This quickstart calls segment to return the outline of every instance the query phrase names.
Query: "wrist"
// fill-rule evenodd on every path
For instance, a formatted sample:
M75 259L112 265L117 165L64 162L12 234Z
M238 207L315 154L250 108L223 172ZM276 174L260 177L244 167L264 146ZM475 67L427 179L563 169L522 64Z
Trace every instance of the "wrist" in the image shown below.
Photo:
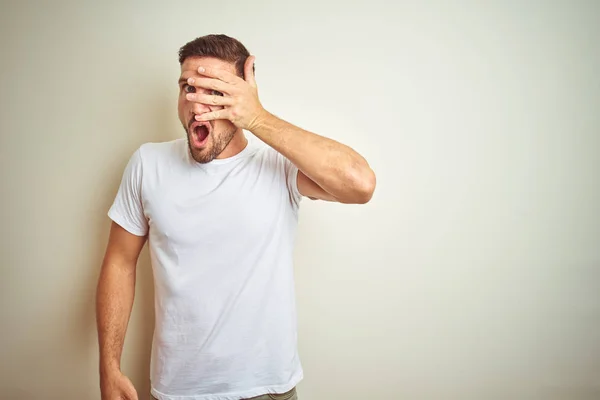
M118 362L113 360L114 361L101 361L100 366L100 374L101 378L107 378L112 376L121 374L120 366Z
M268 126L269 122L274 116L265 109L263 107L257 114L248 128L249 131L256 135L258 133L267 126Z

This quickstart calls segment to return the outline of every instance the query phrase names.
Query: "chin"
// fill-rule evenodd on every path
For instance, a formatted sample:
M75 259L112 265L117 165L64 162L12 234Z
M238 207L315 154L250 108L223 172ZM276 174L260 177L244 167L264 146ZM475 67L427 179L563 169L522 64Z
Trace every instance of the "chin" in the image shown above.
M204 135L199 135L198 122L193 122L187 130L187 138L189 150L193 159L199 163L208 163L217 158L227 147L235 135L236 131L235 125L229 130L217 130L211 126L207 126L208 134L204 140Z
M215 157L212 150L212 144L210 140L202 147L196 147L192 144L193 142L188 133L188 147L193 159L199 163L207 163L213 160Z

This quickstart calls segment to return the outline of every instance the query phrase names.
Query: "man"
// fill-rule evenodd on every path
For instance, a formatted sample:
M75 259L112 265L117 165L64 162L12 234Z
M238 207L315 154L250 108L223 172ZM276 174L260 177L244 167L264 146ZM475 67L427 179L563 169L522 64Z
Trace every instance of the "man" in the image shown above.
M297 127L269 113L260 103L254 76L254 58L239 41L224 35L208 35L189 42L180 49L180 65L178 113L188 138L162 143L147 143L139 147L130 159L114 202L108 213L113 222L97 288L97 319L100 353L100 383L103 400L137 399L136 389L120 369L121 352L134 297L136 263L141 250L148 239L155 285L155 324L151 368L152 396L161 400L297 399L295 388L303 376L297 350L292 254L300 201L304 197L344 203L365 203L372 197L376 177L363 157L343 144ZM251 132L255 139L246 138L244 130Z

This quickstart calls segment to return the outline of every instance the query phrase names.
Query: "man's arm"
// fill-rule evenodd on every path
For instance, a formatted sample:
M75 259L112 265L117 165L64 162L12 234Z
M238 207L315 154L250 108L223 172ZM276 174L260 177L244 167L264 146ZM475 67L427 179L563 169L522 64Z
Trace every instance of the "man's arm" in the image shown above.
M126 332L134 300L137 260L146 240L146 237L137 236L130 233L114 222L111 226L110 235L97 286L96 303L96 314L100 355L100 379L103 398L121 398L137 398L133 385L121 374L120 361Z
M251 131L256 136L287 158L300 170L298 176L298 189L302 195L313 198L344 203L355 203L362 204L368 202L372 197L376 183L376 176L365 159L351 148L334 140L318 135L295 126L265 111L258 118Z
M288 159L299 169L298 184L300 193L308 197L347 203L364 203L370 200L374 191L376 182L375 175L363 157L349 147L333 140L302 129L276 117L264 109L258 97L258 91L254 75L254 55L245 60L244 79L226 70L199 66L197 76L188 77L187 84L202 88L211 89L223 95L211 95L199 93L187 93L186 100L224 108L195 116L198 121L208 121L222 119L227 119L240 128L248 130Z

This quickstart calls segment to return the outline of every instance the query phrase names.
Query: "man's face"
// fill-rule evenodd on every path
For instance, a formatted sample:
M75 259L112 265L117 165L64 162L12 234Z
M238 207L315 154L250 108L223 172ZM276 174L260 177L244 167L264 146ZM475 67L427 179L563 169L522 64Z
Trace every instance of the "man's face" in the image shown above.
M208 89L194 87L187 84L187 79L191 77L200 77L198 67L202 66L223 69L235 74L235 66L231 63L210 57L187 57L181 67L181 73L179 81L178 113L180 121L187 133L188 144L192 156L198 163L207 163L218 157L235 135L237 128L234 124L227 120L197 121L194 117L210 111L214 111L224 108L220 106L210 106L190 101L185 98L187 93L202 91L207 94L216 95L222 95L221 93Z

